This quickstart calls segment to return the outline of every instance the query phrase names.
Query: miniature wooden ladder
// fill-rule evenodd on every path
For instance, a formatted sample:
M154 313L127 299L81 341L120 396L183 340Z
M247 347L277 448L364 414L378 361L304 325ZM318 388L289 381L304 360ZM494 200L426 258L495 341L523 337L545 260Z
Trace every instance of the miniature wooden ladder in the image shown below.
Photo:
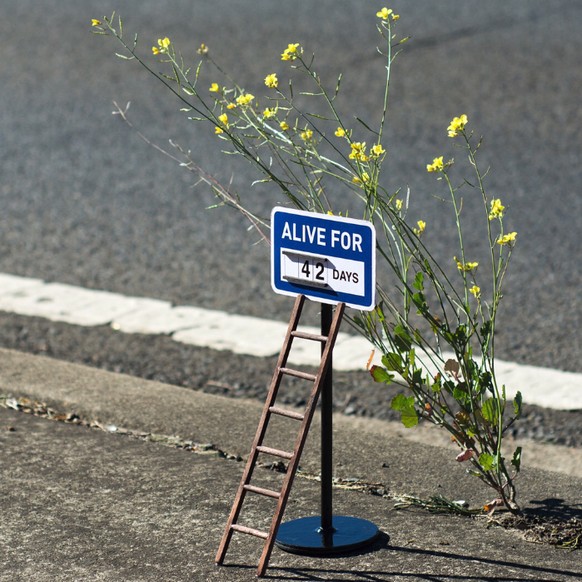
M263 576L267 568L277 533L286 505L318 399L326 374L345 308L345 303L337 304L328 336L306 333L297 330L305 299L305 295L299 295L295 302L288 328L271 383L252 447L246 464L216 557L216 564L222 564L234 532L241 532L261 538L265 541L257 572L257 576ZM269 531L265 532L238 524L239 515L247 492L270 497L278 500ZM260 452L289 460L287 471L280 492L253 486L250 482ZM285 374L314 382L311 394L303 414L275 406L275 402L282 378ZM293 452L283 451L262 445L272 413L278 415L301 421L301 427L297 436ZM315 375L288 368L286 366L294 337L321 342L322 350L320 365Z

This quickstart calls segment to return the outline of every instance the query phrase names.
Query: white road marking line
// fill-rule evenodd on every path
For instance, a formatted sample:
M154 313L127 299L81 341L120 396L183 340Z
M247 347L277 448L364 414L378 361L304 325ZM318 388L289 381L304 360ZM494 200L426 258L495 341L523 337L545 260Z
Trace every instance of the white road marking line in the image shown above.
M41 280L0 273L0 310L27 316L34 316L81 326L109 325L114 329L125 333L168 334L176 341L196 346L260 357L274 356L279 353L287 327L286 323L189 306L173 307L169 302L88 289L57 283L46 283ZM526 402L550 408L565 409L582 409L582 374L574 373L496 360L498 379L507 386L510 396L520 389ZM340 332L334 351L334 370L363 370L371 352L371 345L363 338ZM296 365L317 365L319 361L319 346L309 342L295 342L288 362ZM319 334L318 328L301 328Z

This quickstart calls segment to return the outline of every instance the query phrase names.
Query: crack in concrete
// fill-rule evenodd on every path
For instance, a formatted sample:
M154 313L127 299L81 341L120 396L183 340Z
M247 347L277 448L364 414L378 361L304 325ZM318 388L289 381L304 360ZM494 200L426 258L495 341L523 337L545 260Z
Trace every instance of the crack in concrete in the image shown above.
M214 455L231 460L241 461L243 457L226 453L211 443L200 443L192 440L184 439L176 435L167 435L130 429L112 424L104 423L96 419L87 419L75 412L67 412L59 411L42 402L33 400L26 397L14 397L0 394L0 407L14 410L38 417L99 430L113 434L117 434L193 452L199 454Z
M241 462L247 460L237 454L233 454L223 450L212 443L201 443L175 435L168 435L130 429L112 424L108 424L95 419L87 419L75 412L57 410L40 401L36 401L26 397L17 397L0 394L0 407L13 410L49 420L82 426L92 429L119 435L195 453L199 455L215 456L219 458ZM333 484L334 488L360 492L391 499L395 497L388 492L388 487L383 483L372 483L353 478L333 478ZM267 463L256 463L261 469L285 473L288 467L285 463L280 461ZM307 480L320 481L320 475L302 470L300 466L297 472L297 476ZM7 430L15 430L12 426Z
M129 429L112 424L107 424L95 419L89 420L74 412L59 411L42 402L25 397L17 397L0 394L0 407L46 419L85 427L91 429L124 436L192 452L199 455L213 455L218 458L240 462L244 460L240 455L231 454L210 443L200 443L174 435L167 435ZM480 509L469 509L463 501L450 501L441 497L434 497L428 500L423 500L413 496L400 493L390 493L386 485L379 482L373 483L354 478L333 478L332 482L334 489L347 490L380 497L394 502L394 510L415 507L433 513L452 513L470 518L481 518ZM525 530L523 537L526 541L544 543L571 550L579 549L582 536L581 524L579 519L551 521L546 524L543 520L525 516L516 522L504 523L492 519L491 523L510 529ZM286 465L281 462L258 464L256 465L264 470L286 472ZM320 481L320 475L299 469L296 476L311 481ZM8 426L7 430L14 431L16 427Z

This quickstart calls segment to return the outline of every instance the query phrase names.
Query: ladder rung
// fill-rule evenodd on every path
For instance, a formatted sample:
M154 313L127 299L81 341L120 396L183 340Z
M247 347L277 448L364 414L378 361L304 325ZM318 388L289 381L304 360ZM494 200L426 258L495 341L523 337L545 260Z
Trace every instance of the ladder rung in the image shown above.
M236 524L232 524L231 529L239 532L244 533L258 537L263 539L267 539L268 533L252 528Z
M297 330L291 332L291 335L298 338L311 340L313 341L326 342L328 339L328 337L323 335L314 334Z
M287 459L291 459L293 457L293 453L291 453L277 449L272 448L264 446L257 446L256 449L259 452L264 453L283 458Z
M274 414L302 421L304 418L304 414L297 412L273 406L272 405L269 409L270 412Z
M247 484L244 487L245 490L256 493L257 494L266 496L271 497L277 499L280 497L280 493L275 491Z
M316 375L288 368L282 367L279 369L281 373L297 377L302 379L309 380L313 382L317 379Z

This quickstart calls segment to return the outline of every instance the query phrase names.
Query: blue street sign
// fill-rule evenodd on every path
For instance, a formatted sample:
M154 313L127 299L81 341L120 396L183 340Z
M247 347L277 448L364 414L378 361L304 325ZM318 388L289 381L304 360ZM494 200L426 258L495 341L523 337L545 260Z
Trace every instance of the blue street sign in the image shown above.
M321 303L336 304L342 302L351 307L363 310L373 310L375 305L376 267L376 234L373 224L366 221L284 208L275 206L271 215L271 281L273 290L277 293L294 296L301 294Z

